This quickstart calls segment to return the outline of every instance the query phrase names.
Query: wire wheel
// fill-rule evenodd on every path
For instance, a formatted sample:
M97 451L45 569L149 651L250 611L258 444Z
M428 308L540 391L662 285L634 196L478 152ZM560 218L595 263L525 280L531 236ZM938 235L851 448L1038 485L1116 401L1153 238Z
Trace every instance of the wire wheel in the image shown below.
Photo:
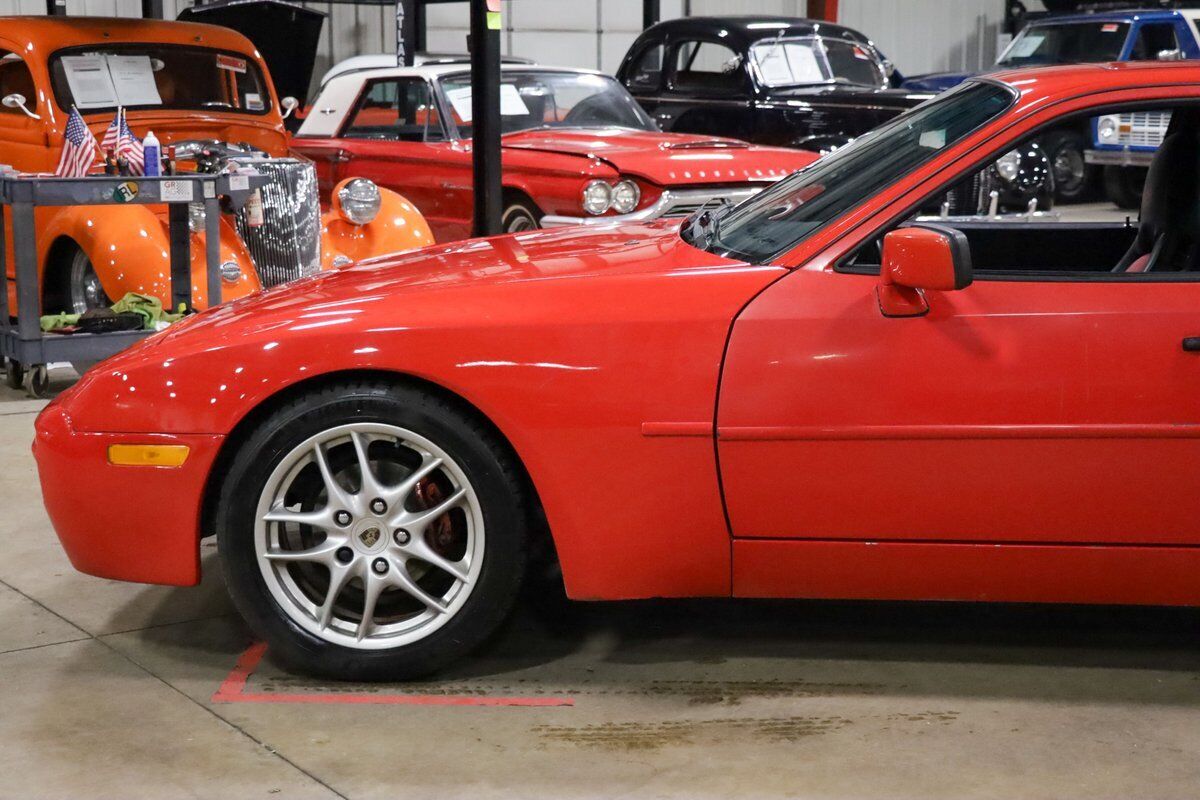
M314 435L291 450L272 472L259 499L255 521L255 554L269 593L292 622L324 641L354 649L376 650L400 647L424 639L451 620L467 600L480 577L486 537L479 499L461 467L441 448L418 434L389 424L360 422L338 426Z

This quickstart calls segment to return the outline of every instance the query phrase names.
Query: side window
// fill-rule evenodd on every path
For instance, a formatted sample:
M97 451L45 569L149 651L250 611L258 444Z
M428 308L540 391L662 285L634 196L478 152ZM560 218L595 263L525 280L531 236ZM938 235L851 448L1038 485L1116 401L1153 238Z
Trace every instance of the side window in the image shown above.
M693 91L709 94L720 94L739 91L743 88L743 59L732 49L720 43L696 40L680 42L674 50L673 88L683 91Z
M1195 203L1200 196L1196 164L1200 162L1200 107L1162 102L1141 107L1096 109L1062 120L996 154L991 163L947 191L927 198L905 223L922 222L958 229L967 239L976 280L1200 281L1200 240L1190 220L1175 213L1180 204ZM1053 193L1042 177L1063 165L1055 164L1065 134L1094 119L1108 122L1122 137L1129 133L1134 143L1121 149L1121 160L1111 162L1102 197L1088 198L1086 202L1058 199L1047 214ZM840 266L855 271L878 272L883 250L883 235L866 244ZM1036 198L1036 208L1025 205Z
M645 89L658 89L661 84L665 53L665 46L660 43L644 49L633 65L625 80L625 84L630 90Z
M37 92L31 72L23 60L16 54L8 51L0 50L0 98L6 97L12 94L21 94L25 99L25 106L36 113ZM23 111L16 107L10 108L0 104L0 118L14 116L23 119L28 119Z
M1174 23L1154 23L1142 25L1138 31L1131 57L1133 61L1153 61L1159 58L1160 53L1178 51L1180 48Z
M417 142L439 140L443 138L440 119L428 84L422 79L384 79L370 82L358 102L342 135L346 138L377 139Z

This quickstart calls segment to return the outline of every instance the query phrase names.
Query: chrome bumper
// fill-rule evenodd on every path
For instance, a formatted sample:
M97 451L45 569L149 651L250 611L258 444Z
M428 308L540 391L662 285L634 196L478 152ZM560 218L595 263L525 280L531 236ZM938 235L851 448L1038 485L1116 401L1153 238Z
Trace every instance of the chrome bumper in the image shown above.
M656 202L645 208L625 215L573 216L548 215L543 217L540 223L543 228L548 228L578 225L592 226L613 224L646 222L662 218L685 217L707 204L726 199L736 204L756 195L767 185L726 190L715 189L695 190L665 190Z
M1086 150L1085 155L1085 163L1093 165L1133 167L1149 167L1152 161L1156 151L1110 150Z

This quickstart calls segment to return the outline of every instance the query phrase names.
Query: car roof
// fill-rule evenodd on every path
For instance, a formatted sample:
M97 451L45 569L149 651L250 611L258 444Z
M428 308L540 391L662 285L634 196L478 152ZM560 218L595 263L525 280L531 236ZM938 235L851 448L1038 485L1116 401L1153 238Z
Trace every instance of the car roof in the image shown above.
M349 73L397 66L395 53L371 53L349 57L332 66L321 78L320 85L323 85L335 77ZM470 54L418 52L415 56L415 66L450 65L470 64ZM502 56L502 63L509 64L531 65L535 62L529 59L512 56Z
M781 36L790 37L822 34L868 42L869 38L857 30L826 21L795 17L758 15L760 16L700 16L671 19L656 24L643 33L644 38L656 33L700 35L717 33L735 49L746 48L756 42Z
M434 79L453 74L470 74L470 64L458 63L436 63L410 67L401 67L397 66L358 70L335 76L332 80L339 80L352 76L367 79L393 77L418 77ZM596 75L606 75L600 71L570 67L563 67L528 64L501 64L501 73L566 73Z
M260 56L254 46L244 35L225 27L191 22L105 17L9 16L0 18L0 39L18 43L22 52L49 52L68 47L114 43L136 43L159 42L168 44L197 45Z
M1186 86L1200 87L1200 61L1150 62L1118 62L1035 67L1000 71L973 80L992 80L1008 84L1022 93L1024 105L1040 99L1051 101L1071 96L1124 89L1135 89L1156 86Z
M1131 8L1120 10L1112 10L1097 12L1054 14L1031 21L1030 26L1042 25L1046 24L1100 22L1131 22L1135 20L1163 21L1176 19L1182 16L1179 11L1172 9L1157 9L1147 8L1141 9Z

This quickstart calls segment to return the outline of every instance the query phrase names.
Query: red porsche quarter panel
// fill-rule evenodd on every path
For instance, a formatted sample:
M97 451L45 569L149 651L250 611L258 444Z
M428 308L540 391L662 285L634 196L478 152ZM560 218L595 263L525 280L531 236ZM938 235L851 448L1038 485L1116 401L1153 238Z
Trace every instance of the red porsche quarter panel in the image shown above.
M729 538L719 493L712 436L717 378L731 321L741 305L784 271L771 267L746 267L683 244L673 224L647 226L544 232L436 248L321 275L199 315L90 371L59 403L77 431L225 435L255 407L289 386L330 373L369 370L415 375L459 394L479 409L506 435L525 464L544 505L571 596L593 598L729 594ZM158 504L169 507L178 500L164 495Z

